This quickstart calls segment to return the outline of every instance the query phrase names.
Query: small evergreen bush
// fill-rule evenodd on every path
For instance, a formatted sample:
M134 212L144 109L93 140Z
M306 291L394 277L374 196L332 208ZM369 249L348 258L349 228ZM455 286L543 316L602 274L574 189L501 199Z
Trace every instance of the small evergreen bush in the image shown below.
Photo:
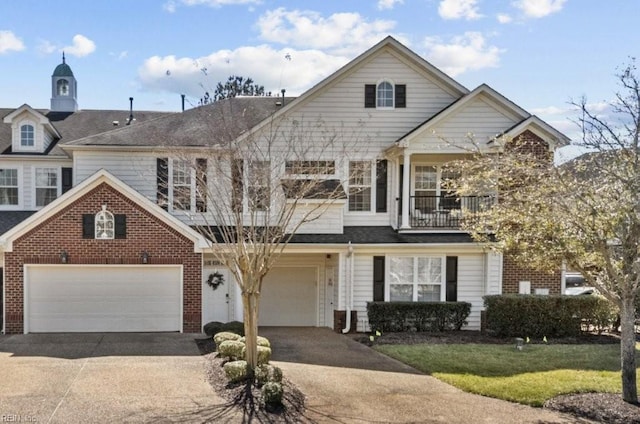
M460 330L465 324L471 310L471 304L467 302L367 302L368 321L372 331L393 332L416 331L435 331Z
M225 374L230 382L238 382L246 380L248 377L248 366L246 361L242 360L237 360L239 361L235 361L224 363L223 367Z

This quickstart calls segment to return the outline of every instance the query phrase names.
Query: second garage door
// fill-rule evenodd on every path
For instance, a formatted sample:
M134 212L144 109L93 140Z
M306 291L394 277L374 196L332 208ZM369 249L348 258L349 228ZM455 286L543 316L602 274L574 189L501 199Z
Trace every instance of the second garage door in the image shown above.
M182 271L181 266L94 266L90 265L38 266L25 266L25 332L135 332L158 331L181 331Z
M264 279L261 296L259 322L263 326L317 326L317 267L274 267Z

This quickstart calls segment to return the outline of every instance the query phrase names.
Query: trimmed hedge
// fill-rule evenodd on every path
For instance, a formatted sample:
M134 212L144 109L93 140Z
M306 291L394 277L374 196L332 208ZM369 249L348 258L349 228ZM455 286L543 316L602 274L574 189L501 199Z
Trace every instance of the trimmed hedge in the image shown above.
M584 295L580 296L554 295L550 296L534 295L492 295L483 297L486 310L486 330L500 337L572 337L579 336L582 332L599 331L612 325L615 315L615 311L607 300L599 296Z
M459 330L465 324L471 310L471 304L467 302L367 302L367 309L368 320L372 331L393 332L418 331L434 331Z

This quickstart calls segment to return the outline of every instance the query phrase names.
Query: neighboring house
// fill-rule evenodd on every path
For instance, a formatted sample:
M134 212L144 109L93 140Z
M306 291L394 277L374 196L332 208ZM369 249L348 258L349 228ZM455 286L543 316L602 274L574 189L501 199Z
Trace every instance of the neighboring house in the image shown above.
M185 168L171 153L178 148L190 149L202 172L208 172L206 160L197 157L210 151L211 130L223 128L228 138L242 137L272 121L320 119L329 127L361 134L362 155L342 168L334 157L321 157L305 166L328 169L329 179L342 181L347 198L334 202L319 219L302 226L265 280L260 313L260 325L350 327L367 330L366 303L373 300L466 301L473 303L468 328L479 329L483 295L523 291L561 293L561 276L530 272L473 242L458 226L465 210L482 207L489 198L454 198L440 185L446 177L442 167L448 161L466 157L470 134L482 148L491 149L492 140L501 135L526 138L541 149L551 151L567 142L568 138L484 84L470 91L389 36L296 99L263 97L229 99L178 113L77 110L77 82L64 59L52 76L51 111L35 110L27 105L0 111L0 243L3 253L3 328L6 333L80 331L200 331L204 322L242 319L240 296L228 273L206 252L207 242L194 228L204 223L208 202L198 198L195 178L185 178ZM217 271L227 282L212 291L205 281ZM349 169L358 166L359 179Z

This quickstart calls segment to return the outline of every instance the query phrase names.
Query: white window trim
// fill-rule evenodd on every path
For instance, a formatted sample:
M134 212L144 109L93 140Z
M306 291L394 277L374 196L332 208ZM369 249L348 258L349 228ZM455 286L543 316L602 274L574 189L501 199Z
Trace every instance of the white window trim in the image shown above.
M168 162L168 210L173 213L180 214L189 214L196 213L196 178L195 159L190 159L186 160L180 159L170 158ZM189 162L190 166L189 173L190 171L190 209L188 210L174 208L174 162L183 162L181 161Z
M0 169L16 169L17 171L18 200L18 205L0 205L0 210L23 210L24 197L23 176L23 168L20 164L15 166L0 166Z
M354 159L355 160L350 160L345 164L346 168L345 174L346 176L345 181L347 198L345 202L345 210L349 215L358 216L358 215L363 216L376 215L375 211L375 207L377 203L376 192L377 177L376 170L377 169L376 160L370 160L364 159L360 160ZM353 211L349 210L350 175L349 166L351 162L370 162L371 178L371 197L370 210L366 211Z
M378 80L376 84L376 89L375 93L376 93L375 99L376 109L381 110L391 110L395 109L395 85L396 85L394 80L386 78L385 78ZM379 85L384 82L389 82L387 83L391 84L392 98L392 106L378 106L378 89Z
M115 239L115 218L114 214L106 209L106 205L102 205L102 210L98 212L95 216L94 223L94 238L98 240L110 240ZM97 233L99 232L98 227L99 223L101 222L99 218L104 215L105 217L104 222L111 221L112 225L111 226L111 233L110 235L105 232L102 233L107 235L106 237L102 237L102 235Z
M16 142L14 146L16 151L38 151L39 133L39 129L37 124L33 121L28 119L24 119L19 122L17 126L16 135ZM25 125L29 125L33 126L34 132L33 146L26 146L22 145L22 127Z
M390 301L390 286L392 285L390 281L390 274L391 268L390 266L391 258L404 258L408 257L413 258L414 275L413 290L413 302L417 302L417 298L418 294L417 289L418 282L417 281L417 258L439 258L441 261L441 270L440 291L440 302L446 301L446 255L430 255L408 254L395 254L393 255L386 255L385 260L385 301Z
M56 177L57 184L56 188L57 190L57 194L56 198L60 197L62 192L61 177L61 167L55 166L33 166L32 169L32 188L31 192L32 196L32 204L33 208L37 210L41 209L46 206L37 206L37 184L36 177L37 169L55 169L57 174L57 179Z

